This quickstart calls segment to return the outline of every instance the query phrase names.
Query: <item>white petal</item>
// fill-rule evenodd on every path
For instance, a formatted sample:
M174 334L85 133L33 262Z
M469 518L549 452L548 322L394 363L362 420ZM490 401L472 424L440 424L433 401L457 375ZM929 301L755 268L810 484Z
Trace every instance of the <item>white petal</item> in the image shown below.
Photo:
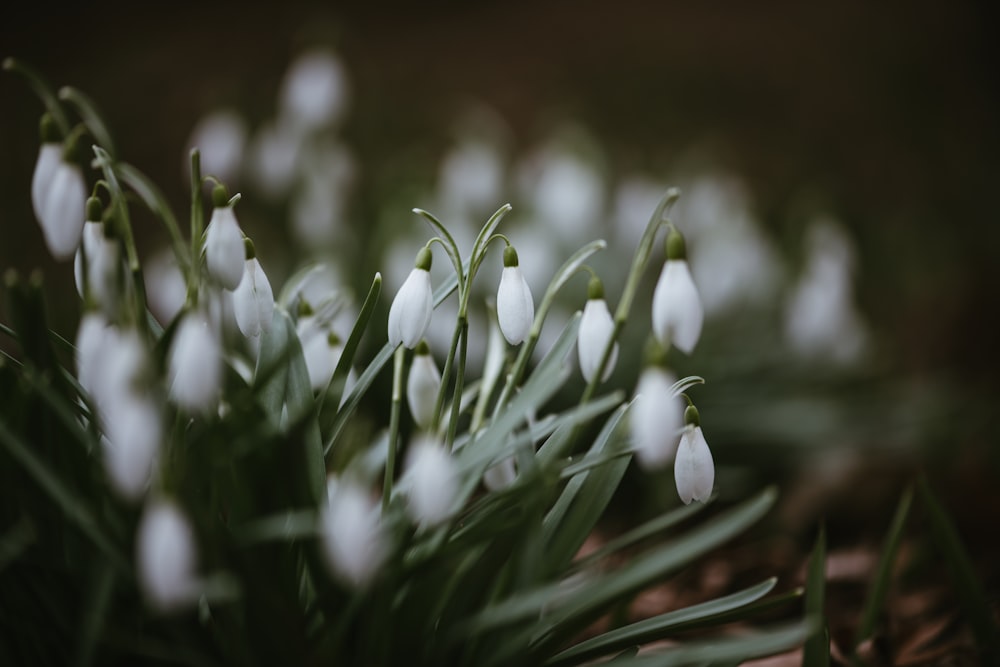
M432 525L440 522L450 514L457 487L454 465L450 455L440 446L428 440L419 440L411 446L407 459L406 486L410 512L419 523Z
M343 112L346 106L348 94L346 73L342 64L332 53L325 51L316 51L301 56L295 61L285 77L281 95L282 111L307 129L314 129L335 121Z
M190 411L201 411L212 407L217 397L221 381L221 348L217 335L202 317L188 314L180 325L172 342L168 362L170 396L178 405Z
M52 178L56 169L62 161L63 146L58 142L49 142L41 145L32 179L31 190L32 203L37 221L41 221L46 195L50 186Z
M85 219L86 187L81 169L76 165L61 161L52 172L48 186L42 194L39 220L47 246L54 257L58 260L64 260L72 257L79 245Z
M416 424L423 429L429 429L434 419L434 411L438 393L441 385L441 376L430 354L418 354L414 358L407 381L407 399L410 410Z
M325 551L333 571L358 587L370 580L380 566L385 550L385 542L380 523L379 507L364 490L352 482L331 483L328 488L329 504L321 518L320 530Z
M196 555L193 531L187 519L176 505L168 501L158 501L147 506L140 523L137 538L137 567L140 586L150 604L164 612L192 603L196 600L197 588L195 576Z
M580 322L577 345L579 361L581 372L586 381L590 382L596 372L605 348L613 333L614 324L606 303L604 299L589 299L586 304ZM619 345L615 343L609 356L602 379L605 382L615 367L619 349Z
M234 314L239 328L245 337L250 338L258 336L262 330L266 332L270 329L274 305L273 292L266 276L261 268L257 259L253 258L245 261L245 270L243 279L233 292Z
M429 272L415 267L410 273L397 293L390 308L388 319L388 340L394 347L402 343L407 348L413 349L424 335L430 322L433 307L431 281Z
M489 467L484 474L483 481L486 488L492 491L496 491L504 489L514 482L516 478L516 470L514 458L515 457L511 456L496 463Z
M131 397L119 402L105 411L105 429L108 437L104 440L105 464L111 481L120 494L127 499L134 500L141 496L148 484L153 462L160 446L162 427L160 412L152 402Z
M714 462L701 428L695 427L686 430L682 435L675 462L675 480L679 496L685 504L689 504L693 499L703 503L710 497L714 483Z
M84 226L80 245L76 253L74 263L74 275L79 295L83 296L83 276L84 254L86 254L87 276L87 285L91 295L109 317L114 317L120 297L119 280L119 268L121 261L120 247L116 241L105 237L103 223L87 221Z
M652 316L654 333L663 346L673 345L684 352L690 354L697 343L700 336L704 316L702 306L686 260L671 260L666 262L657 283L653 297L653 309Z
M76 338L76 354L77 376L82 387L89 393L93 394L95 381L100 366L99 357L109 326L104 317L97 313L89 312L81 319Z
M679 438L677 433L683 425L684 404L680 397L672 395L671 388L676 380L672 374L660 368L651 367L644 370L638 384L630 422L632 436L640 464L647 468L659 468L669 463L674 457L677 450Z
M216 281L228 290L234 290L239 284L243 276L245 257L245 248L241 232L234 213L230 206L215 208L206 232L205 247L206 262L209 273Z
M523 276L519 266L510 266L503 269L497 295L497 310L499 325L504 336L511 345L518 345L527 337L534 318L534 308L532 295L529 287Z

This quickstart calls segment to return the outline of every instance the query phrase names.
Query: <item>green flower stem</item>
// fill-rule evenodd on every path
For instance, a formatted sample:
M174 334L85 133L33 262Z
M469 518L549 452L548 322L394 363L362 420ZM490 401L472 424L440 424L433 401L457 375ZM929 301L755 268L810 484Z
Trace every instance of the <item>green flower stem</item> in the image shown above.
M458 366L455 381L455 386L452 399L452 407L445 445L448 452L452 449L457 431L457 426L460 414L460 408L464 383L467 352L468 328L468 321L466 317L460 315L458 325L458 333L460 337Z
M407 349L403 346L398 346L395 352L394 359L393 385L391 403L390 421L382 501L382 511L384 515L387 510L390 502L395 471L395 464L398 445L400 415L405 383L405 376L407 368Z
M131 165L120 161L115 168L122 181L135 191L147 206L163 223L170 237L174 253L180 266L186 271L189 267L186 245L175 215L166 200L162 192L146 175Z
M67 116L48 82L31 67L12 57L8 57L3 62L3 68L9 71L16 72L25 78L30 86L51 114L64 137L70 133L71 127Z
M190 226L191 260L187 283L187 306L193 306L197 304L199 280L201 239L204 224L203 219L203 210L201 202L201 187L202 181L199 149L195 148L190 151L190 172L191 206Z
M456 326L452 338L449 350L442 373L442 381L436 398L431 429L431 433L435 434L438 433L445 398L452 370L454 360L458 347L461 331L460 323L456 320Z
M59 99L70 103L77 111L90 133L102 147L106 149L110 155L114 156L116 152L113 140L107 126L93 101L82 92L70 86L64 86L59 91Z

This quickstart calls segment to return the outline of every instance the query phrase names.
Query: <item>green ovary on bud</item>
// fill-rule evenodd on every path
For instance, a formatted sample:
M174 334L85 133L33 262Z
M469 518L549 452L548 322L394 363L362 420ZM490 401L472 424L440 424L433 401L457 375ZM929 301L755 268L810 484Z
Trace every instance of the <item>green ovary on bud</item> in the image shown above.
M666 256L668 260L687 260L686 243L683 236L676 227L670 225L665 244L666 252Z
M214 208L221 208L228 207L230 198L229 195L228 190L225 185L220 183L215 185L212 191L212 200Z

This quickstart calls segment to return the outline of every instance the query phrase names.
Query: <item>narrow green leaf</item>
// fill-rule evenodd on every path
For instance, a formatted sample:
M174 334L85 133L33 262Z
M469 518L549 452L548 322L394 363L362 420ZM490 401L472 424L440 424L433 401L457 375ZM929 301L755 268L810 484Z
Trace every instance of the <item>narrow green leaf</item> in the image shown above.
M826 667L829 663L829 640L826 630L826 621L824 613L826 574L826 549L825 526L821 525L810 559L806 582L805 601L805 607L807 615L818 620L817 630L805 643L802 663L804 667Z
M106 560L99 560L95 565L96 572L91 581L90 599L82 619L76 665L83 667L92 663L94 652L99 642L104 626L109 607L111 603L115 580L115 572L110 562Z
M124 183L128 185L142 200L150 211L154 213L164 224L172 241L174 256L180 264L181 271L187 275L190 260L188 246L181 232L177 219L163 193L149 177L128 163L118 163L114 167Z
M984 588L976 575L964 546L951 519L931 491L925 478L920 478L918 485L919 494L926 508L934 541L944 556L945 563L950 572L958 595L979 647L985 659L984 664L1000 657L1000 632L984 593Z
M7 429L6 425L0 422L0 440L15 460L19 462L27 472L63 511L70 523L74 524L109 558L110 562L123 571L128 571L127 559L118 551L102 529L85 502L64 485L58 477L32 452L31 448L16 435Z
M107 150L110 155L114 156L116 152L112 137L95 104L89 97L74 87L64 86L59 91L59 98L64 101L69 102L75 109L98 144Z
M913 487L909 486L901 497L882 548L875 576L872 582L856 635L855 647L870 638L874 632L878 617L882 609L891 582L892 568L901 539L913 497Z
M775 502L777 495L773 488L768 488L753 498L699 526L683 536L635 560L626 568L605 575L578 593L566 597L564 602L540 623L532 641L534 649L542 653L573 635L615 603L632 595L651 583L684 566L743 531L762 517Z
M771 591L775 586L776 578L771 578L761 583L730 595L663 614L628 625L584 641L558 654L546 663L552 667L577 663L621 650L632 645L640 645L666 637L678 626L733 610L755 602Z
M72 131L66 114L47 80L32 68L19 60L12 57L6 57L3 62L3 69L15 72L23 76L27 81L29 85L52 115L64 138Z

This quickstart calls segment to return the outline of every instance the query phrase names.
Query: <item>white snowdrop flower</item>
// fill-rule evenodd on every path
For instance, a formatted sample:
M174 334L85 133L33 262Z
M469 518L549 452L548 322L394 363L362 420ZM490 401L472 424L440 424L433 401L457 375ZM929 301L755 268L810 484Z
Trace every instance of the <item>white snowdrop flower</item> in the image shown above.
M168 357L168 377L170 398L181 407L189 411L202 411L212 408L219 392L222 376L222 351L218 336L201 315L191 313L186 315L175 332Z
M427 438L421 438L412 444L408 453L405 486L409 510L416 521L424 525L436 524L447 518L451 511L453 502L457 493L457 481L454 463L450 455L441 445Z
M199 149L202 173L211 175L226 183L232 183L238 180L247 139L247 124L236 111L223 109L214 111L201 118L193 130L188 142L190 147ZM190 163L186 160L185 164L189 167Z
M602 178L595 166L564 149L555 149L544 157L535 181L533 201L535 211L546 223L578 235L593 227L604 208L605 186Z
M54 133L55 129L46 129L46 117L52 125L51 117L47 113L42 122L43 143L41 144L32 179L31 188L31 196L33 208L36 218L40 221L42 217L42 212L50 183L58 165L62 162L63 146L57 139L44 137L46 132Z
M429 429L433 424L435 407L438 393L441 386L441 376L432 356L428 344L423 339L417 346L410 371L407 380L407 401L414 420L421 429Z
M577 344L580 369L585 380L589 383L597 372L604 351L613 334L614 323L604 298L603 284L595 275L590 281L588 288L588 300L585 305L579 327ZM608 358L601 381L606 381L614 369L618 357L619 347L617 341L613 346Z
M496 203L500 199L504 176L503 163L497 149L488 142L480 140L466 140L450 151L443 160L440 168L439 185L440 196L446 206L460 213L479 211Z
M534 319L534 306L531 291L520 270L517 253L513 246L506 246L503 257L504 265L498 290L496 302L499 325L506 340L512 345L518 345L527 337Z
M81 242L74 261L74 275L79 295L84 296L84 285L85 281L91 297L111 317L117 308L121 294L119 269L121 265L121 253L119 244L115 239L107 236L105 224L101 222L101 204L98 198L92 197L87 200L87 221L84 226ZM84 278L84 265L86 265L86 282Z
M297 331L303 350L303 354L313 391L324 391L330 382L342 355L344 347L341 339L336 333L321 326L314 316L303 316L298 320ZM357 381L357 373L352 367L348 372L342 397L342 402Z
M345 68L332 52L321 50L302 55L293 64L284 78L281 94L282 111L306 129L315 129L336 121L345 111L348 99L348 86Z
M160 611L172 611L194 603L198 596L198 584L195 573L197 556L193 530L187 518L176 504L169 500L154 500L147 504L138 528L136 561L139 584L150 606Z
M91 393L95 399L101 417L105 424L111 419L118 403L130 399L141 388L137 386L149 367L149 356L147 348L139 334L133 329L120 330L114 327L106 327L96 355L96 363L91 381L92 387Z
M187 288L185 280L172 251L166 249L159 252L143 263L146 281L147 297L150 309L155 317L161 324L165 325L172 321L182 309L187 295Z
M257 338L262 331L266 332L270 330L274 305L273 293L269 282L256 257L252 242L246 238L246 248L247 258L244 263L244 275L239 284L233 292L233 303L235 319L240 330L246 338Z
M54 258L61 261L72 257L79 245L84 224L86 200L86 184L80 167L61 156L58 163L52 167L47 180L40 187L38 206L36 212L47 246Z
M713 490L715 473L714 462L699 422L698 410L690 405L685 412L685 420L687 426L681 436L674 464L675 481L680 499L686 504L690 504L693 499L703 503L708 500Z
M84 314L79 324L76 340L76 355L77 377L81 385L89 394L94 395L96 382L101 367L100 360L103 345L107 337L109 326L104 316L100 313L91 311Z
M162 419L158 408L150 399L129 395L104 410L104 424L106 436L103 440L105 466L113 486L125 499L134 500L140 498L147 486L153 465L161 443Z
M510 456L490 466L485 472L483 476L483 482L487 489L491 491L498 491L508 487L516 480L516 473L515 458Z
M226 289L232 291L238 286L242 279L244 271L245 253L242 233L232 207L228 204L225 189L220 186L212 193L215 206L206 232L204 249L208 271L212 278Z
M363 488L348 480L341 481L331 478L328 482L328 505L322 513L320 523L320 532L325 553L332 569L336 574L355 586L362 586L372 579L380 566L386 550L386 539L381 526L379 506Z
M683 238L675 228L671 228L667 238L667 259L654 290L652 318L654 332L659 342L665 347L673 345L687 354L692 352L700 336L704 315L701 303L687 263L685 246Z
M646 368L642 373L637 386L635 400L631 409L630 428L638 460L643 467L651 469L664 467L674 459L679 440L678 431L682 428L684 409L683 401L672 393L671 389L676 380L673 374L661 367L653 365Z
M278 122L264 125L257 132L251 145L249 166L251 175L259 193L271 199L277 199L288 193L299 174L298 166L303 147L303 138L292 126L290 122L281 122L280 118Z
M424 335L430 322L433 308L432 289L429 271L431 267L432 259L431 251L425 247L418 253L414 268L398 291L391 305L388 317L388 341L395 347L401 343L408 348L413 349Z

